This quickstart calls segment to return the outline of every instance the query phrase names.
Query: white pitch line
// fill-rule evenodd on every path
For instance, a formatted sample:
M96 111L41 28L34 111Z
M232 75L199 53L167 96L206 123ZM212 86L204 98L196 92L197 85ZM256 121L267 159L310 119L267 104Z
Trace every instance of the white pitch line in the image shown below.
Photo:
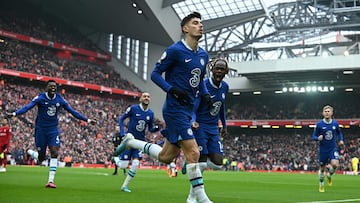
M346 199L342 200L335 200L323 201L319 201L303 202L294 202L297 203L335 203L342 202L340 203L345 202L351 202L360 201L360 199Z

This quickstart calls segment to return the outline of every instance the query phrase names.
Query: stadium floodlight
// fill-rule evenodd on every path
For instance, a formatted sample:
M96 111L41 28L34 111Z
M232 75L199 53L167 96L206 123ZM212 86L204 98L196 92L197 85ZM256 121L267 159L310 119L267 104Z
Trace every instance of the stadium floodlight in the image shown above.
M289 90L285 87L283 87L282 90L282 92L287 92Z
M345 75L349 75L353 74L353 71L351 70L344 70L343 73Z
M317 87L316 86L312 86L311 90L313 91L311 92L316 92L317 91Z
M329 89L330 91L334 91L336 89L332 86L330 86Z
M307 92L311 92L312 88L309 86L307 86L306 89Z
M134 1L132 4L133 9L134 8L138 7L137 6L137 5Z
M299 90L299 88L298 87L294 87L294 92L298 92Z

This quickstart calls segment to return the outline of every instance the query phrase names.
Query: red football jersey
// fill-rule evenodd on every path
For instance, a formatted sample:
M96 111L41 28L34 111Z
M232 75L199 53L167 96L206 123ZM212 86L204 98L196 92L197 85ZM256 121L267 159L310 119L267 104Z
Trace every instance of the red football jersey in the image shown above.
M11 135L11 128L8 126L4 126L0 127L0 146L2 146L6 144L9 144L10 139Z

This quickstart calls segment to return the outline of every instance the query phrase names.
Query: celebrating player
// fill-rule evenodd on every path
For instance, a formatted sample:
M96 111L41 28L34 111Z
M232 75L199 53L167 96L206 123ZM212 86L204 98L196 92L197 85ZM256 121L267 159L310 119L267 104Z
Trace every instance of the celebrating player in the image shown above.
M317 123L312 136L313 140L319 141L319 151L318 156L320 168L319 171L319 177L320 181L319 186L319 192L325 192L324 182L326 165L330 163L330 167L327 174L328 184L330 186L332 186L332 180L331 176L335 173L335 171L339 164L339 154L338 152L336 136L339 142L339 146L344 146L343 136L338 123L336 120L332 119L333 113L333 107L326 105L323 109L322 113L324 118Z
M211 202L205 191L204 184L198 161L200 154L191 127L191 120L193 112L195 97L202 97L208 107L212 106L211 98L203 82L204 77L208 60L208 53L197 45L203 33L203 27L200 13L194 12L181 19L181 28L184 35L184 39L179 41L167 48L156 65L151 75L151 79L162 89L168 93L163 108L163 117L166 124L166 128L162 132L166 139L163 148L158 145L141 141L133 138L132 134L127 134L125 138L118 148L118 152L124 151L127 147L140 149L162 162L167 164L171 163L181 149L183 152L188 163L187 165L188 177L193 188L194 196L199 203L207 203ZM161 76L165 72L165 79Z
M159 131L160 127L154 124L154 115L153 111L149 108L150 100L150 94L147 92L143 92L139 100L141 104L135 104L127 108L127 109L121 116L119 120L120 132L122 137L125 135L124 124L125 119L129 118L128 128L127 133L131 133L135 138L144 141L145 139L145 134L147 126L150 132L155 132ZM121 168L126 168L128 165L130 160L132 160L131 168L129 169L128 174L121 188L121 191L128 192L132 190L128 189L128 185L132 179L135 177L138 166L139 168L140 161L142 158L142 152L137 149L128 149L120 155L120 160L117 159L116 165Z
M46 185L47 188L56 188L54 181L56 171L58 163L58 157L60 145L60 139L59 137L60 131L58 127L59 122L58 115L62 107L78 119L85 121L93 125L96 123L96 120L87 118L83 115L73 109L63 97L56 93L57 89L57 83L53 80L49 80L46 84L46 92L41 93L32 99L32 101L23 107L14 112L7 112L8 117L12 117L21 115L25 113L29 110L36 106L38 111L37 116L35 123L35 144L38 151L28 150L28 152L32 157L40 162L45 161L47 147L49 147L50 153L50 169L49 173L48 182Z
M213 104L209 109L202 99L196 99L192 127L193 127L196 141L199 146L200 155L199 164L201 172L208 167L217 170L222 169L223 151L223 147L221 137L223 137L227 134L226 124L225 98L228 92L229 88L228 84L223 79L229 70L227 60L219 58L210 63L211 77L204 80L204 82L212 98ZM193 202L195 198L192 191L192 187L191 186L188 200ZM218 123L220 119L222 124L220 134ZM182 174L186 173L186 167L183 167Z
M0 172L6 172L7 158L7 156L6 155L9 149L10 140L11 136L11 128L9 127L7 119L3 118L1 122L0 133Z

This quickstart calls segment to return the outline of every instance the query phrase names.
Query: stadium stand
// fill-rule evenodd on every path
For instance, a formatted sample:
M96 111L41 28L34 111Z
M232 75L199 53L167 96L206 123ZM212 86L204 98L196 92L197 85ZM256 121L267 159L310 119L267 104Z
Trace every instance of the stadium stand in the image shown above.
M90 117L99 118L97 126L90 126L78 121L70 122L72 117L64 114L60 116L61 123L60 127L64 133L61 136L62 146L59 158L64 161L65 156L71 157L73 163L91 164L108 164L113 151L111 139L119 115L131 104L137 101L135 97L108 95L104 96L100 93L65 87L60 87L66 91L61 92L75 109L85 113ZM231 127L229 136L224 139L225 155L232 161L241 162L244 170L316 170L316 144L311 141L311 129L240 129L236 127ZM0 45L0 63L3 68L70 80L77 81L140 92L139 88L122 77L103 61L89 61L79 56L75 55L69 58L59 57L54 49L7 38ZM304 95L299 95L288 97L269 95L262 95L260 99L254 96L245 97L241 96L235 100L228 100L228 119L232 120L281 119L320 119L319 109L326 103L331 103L335 108L335 114L337 118L360 118L360 113L357 107L360 95L347 93L335 94L330 94L308 97ZM79 33L57 21L48 22L39 17L29 17L25 11L14 13L3 7L0 19L0 29L46 40L53 41L97 52L104 53L101 49L89 41ZM37 93L42 91L43 83L8 76L0 75L1 82L0 86L1 94L0 102L2 111L10 109L16 109L23 105L33 98ZM33 127L35 115L33 111L20 117L15 121L10 122L14 136L12 137L10 151L17 164L32 164L27 160L26 149L33 147ZM352 129L344 129L346 148L341 151L341 169L348 170L350 158L353 153L360 152L360 142L356 130ZM151 142L156 143L163 139L161 135L148 133L147 137ZM159 165L146 155L143 161L143 165ZM164 125L161 120L156 120L158 124Z

